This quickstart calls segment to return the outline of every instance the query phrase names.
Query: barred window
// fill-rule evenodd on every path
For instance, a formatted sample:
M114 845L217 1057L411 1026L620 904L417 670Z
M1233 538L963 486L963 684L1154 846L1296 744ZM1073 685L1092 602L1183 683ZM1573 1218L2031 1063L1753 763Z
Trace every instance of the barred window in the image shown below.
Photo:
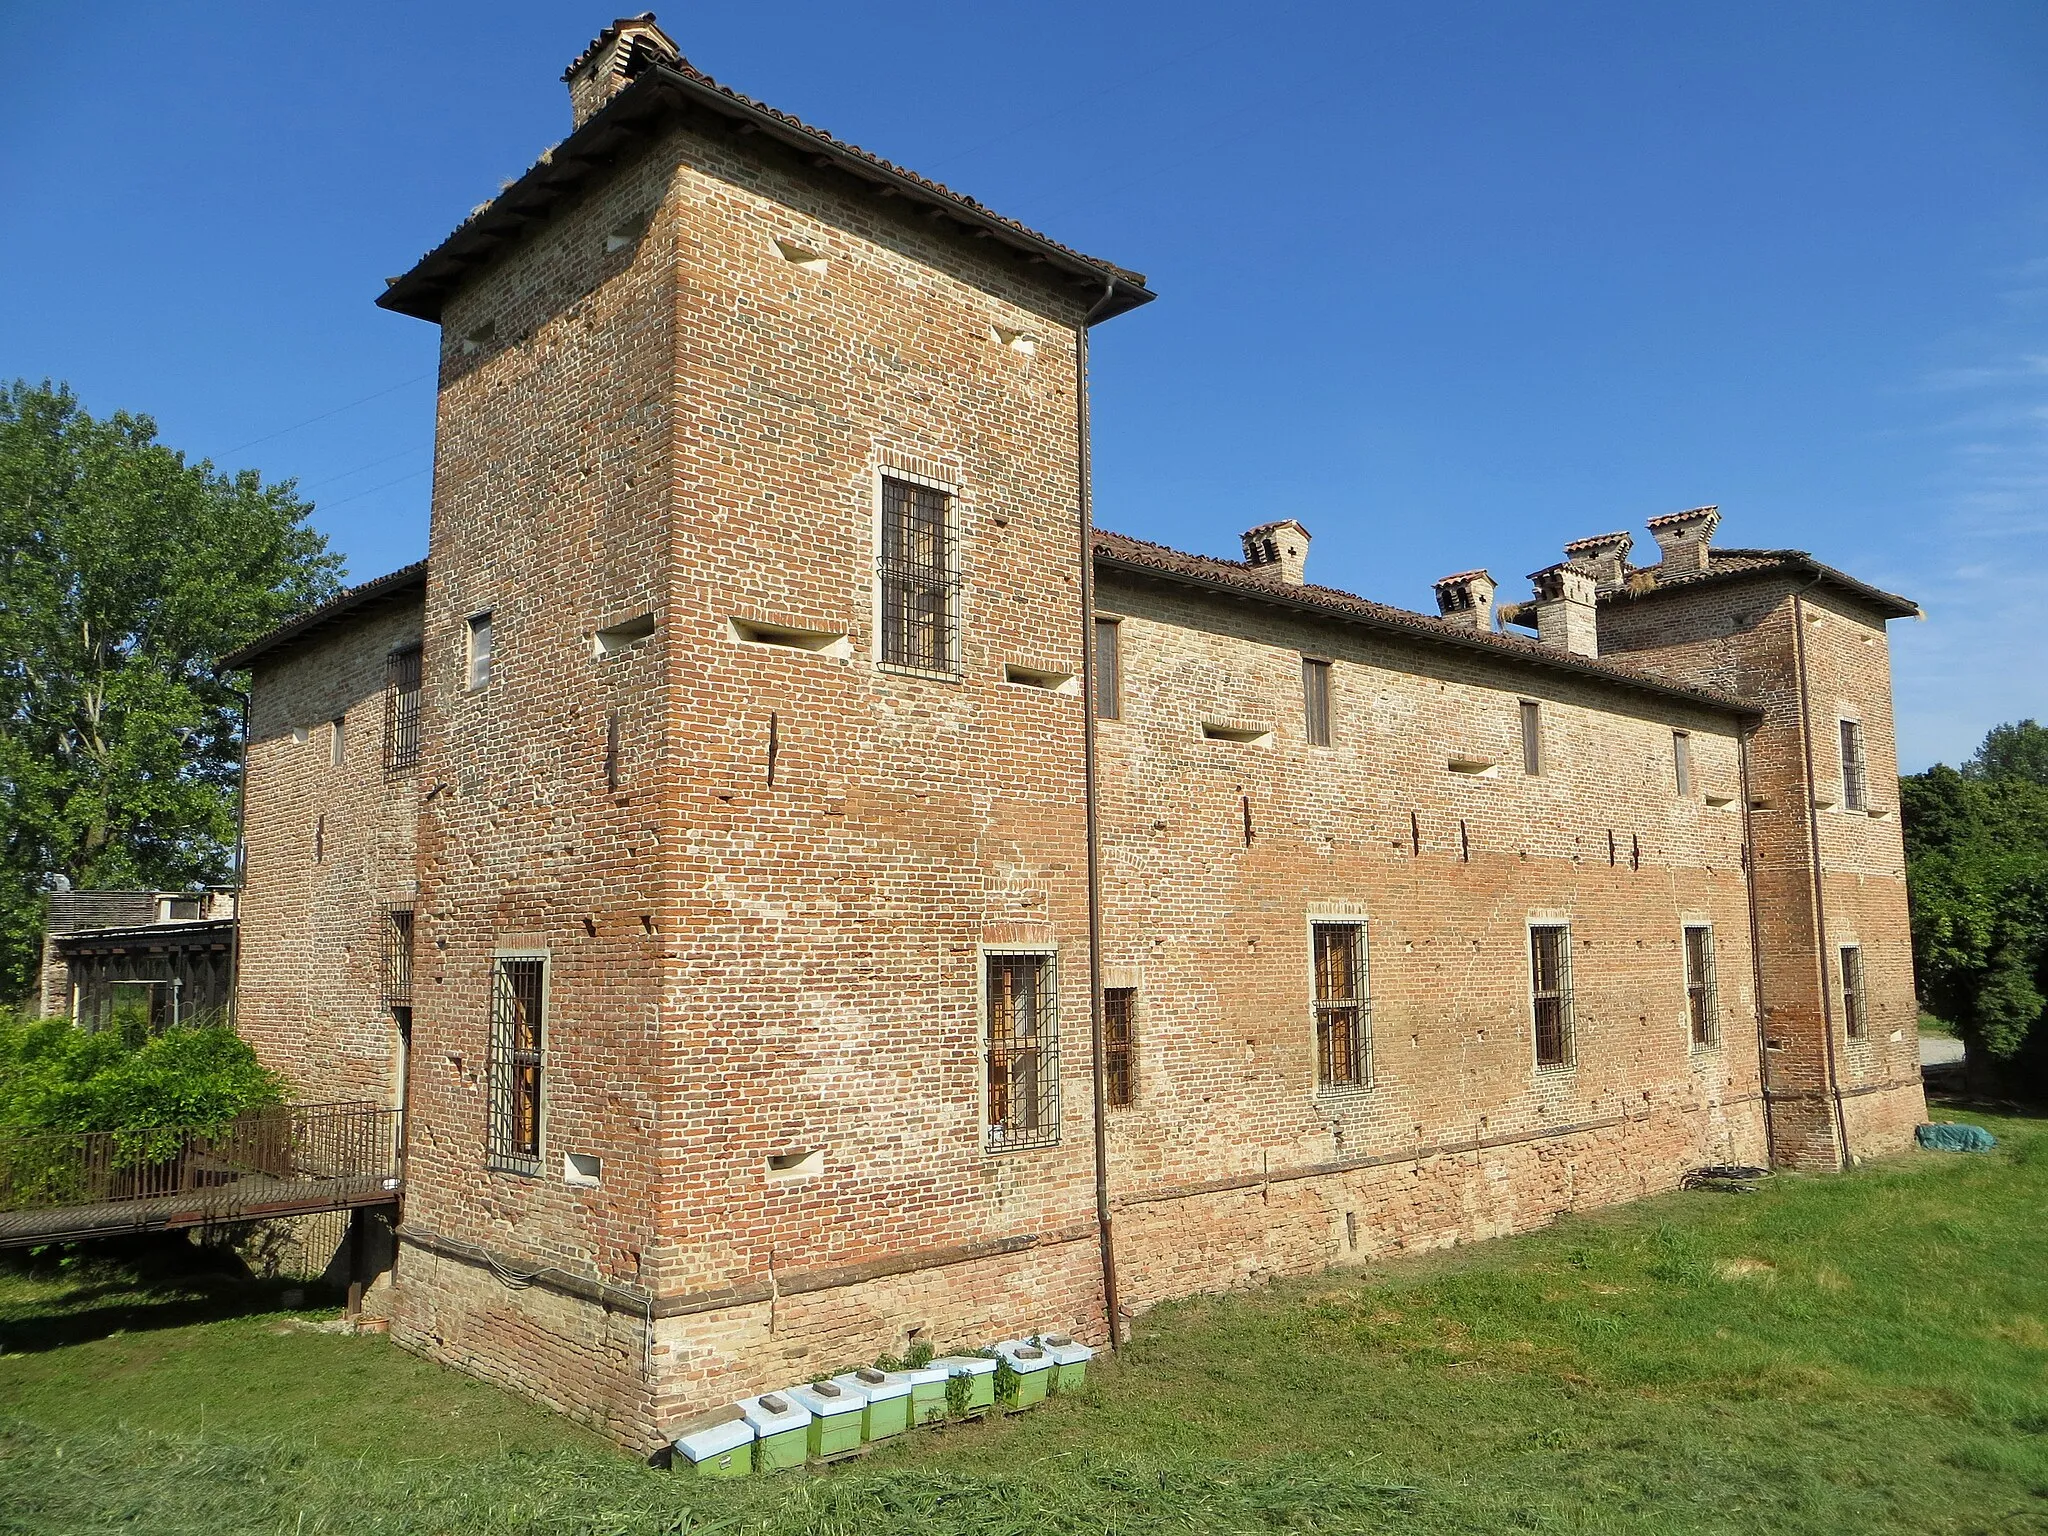
M1541 1068L1564 1068L1573 1065L1574 1053L1569 928L1561 924L1538 924L1530 927L1533 1014L1536 1064Z
M381 982L382 1000L387 1004L409 1004L411 1000L414 942L414 910L408 907L386 907L383 916Z
M1330 688L1331 663L1325 660L1303 657L1302 664L1305 739L1312 745L1327 746L1331 744Z
M529 1174L538 1172L540 1156L546 961L536 958L498 958L494 964L489 1069L489 1114L487 1160L491 1167Z
M1057 1145L1060 1129L1057 1012L1053 956L1042 954L994 954L986 957L987 1057L987 1143L991 1151Z
M1103 995L1105 1070L1108 1104L1112 1107L1127 1107L1134 1102L1134 1042L1136 992L1133 987L1105 988Z
M1689 733L1682 731L1673 731L1673 759L1675 788L1677 795L1683 798L1690 797L1692 790L1692 773L1690 739Z
M1312 924L1315 1021L1318 1088L1364 1087L1370 1080L1370 1003L1366 976L1364 924L1351 922Z
M420 750L421 677L421 648L415 645L392 650L386 661L384 764L387 773L396 774L417 766Z
M1707 925L1690 925L1683 929L1685 958L1687 1006L1692 1046L1706 1049L1719 1043L1719 1031L1714 966L1713 930Z
M934 672L953 671L955 663L955 583L948 496L944 492L887 477L882 480L881 581L881 658L886 664Z
M1545 768L1542 738L1542 716L1540 703L1522 700L1519 707L1522 752L1525 775L1540 776Z
M1094 622L1094 682L1096 715L1099 719L1116 720L1121 718L1120 619L1097 617Z
M1863 966L1860 946L1850 945L1840 947L1839 957L1844 1026L1846 1037L1859 1040L1865 1035L1867 1024L1867 1002L1865 992Z
M1843 720L1839 722L1841 767L1844 809L1851 811L1866 811L1869 803L1866 757L1861 723L1853 720Z

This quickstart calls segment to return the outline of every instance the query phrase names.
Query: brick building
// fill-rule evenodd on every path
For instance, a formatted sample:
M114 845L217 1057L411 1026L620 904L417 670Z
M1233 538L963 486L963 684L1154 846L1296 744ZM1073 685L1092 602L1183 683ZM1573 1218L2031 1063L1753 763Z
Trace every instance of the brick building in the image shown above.
M1671 1185L1691 1166L1770 1159L1817 1167L1902 1146L1920 1112L1883 623L1914 608L1795 552L1714 551L1711 510L1656 521L1663 560L1634 568L1626 535L1579 541L1498 619L1486 572L1445 578L1427 617L1308 582L1309 531L1290 519L1248 531L1242 560L1209 559L1094 530L1088 504L1087 331L1152 298L1138 275L1082 255L710 81L645 17L612 26L568 71L575 131L385 292L384 306L439 323L443 344L429 560L344 596L233 658L253 671L240 1017L247 1035L311 1097L387 1099L409 1109L400 1257L381 1301L401 1342L538 1396L637 1445L681 1411L929 1337L942 1345L1061 1325L1100 1340L1119 1307L1511 1230Z

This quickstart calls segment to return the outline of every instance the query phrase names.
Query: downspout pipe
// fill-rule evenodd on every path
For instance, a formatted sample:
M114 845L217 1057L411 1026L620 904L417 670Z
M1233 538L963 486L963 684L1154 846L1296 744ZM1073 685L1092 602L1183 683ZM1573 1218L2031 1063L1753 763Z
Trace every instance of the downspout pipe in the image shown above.
M230 1027L239 1030L239 1017L241 940L246 872L246 806L251 692L230 687L240 702L240 730L236 817L236 838L233 854L233 871L235 898L235 911L230 943L230 989L228 1012Z
M1092 449L1088 395L1089 329L1115 300L1116 286L1111 282L1077 327L1076 392L1078 504L1081 620L1084 783L1094 1185L1107 1341L1113 1351L1121 1346L1121 1315L1108 1180L1107 1103L1102 957L1102 904L1098 800L1093 527L1092 518Z
M1766 1162L1777 1162L1763 961L1760 939L1757 857L1753 818L1754 814L1750 758L1750 745L1756 729L1745 723L1738 736L1739 792L1742 798L1743 855L1753 987L1753 1001L1758 1050L1760 1100L1764 1122Z
M1842 1168L1850 1168L1852 1161L1847 1133L1836 1049L1830 978L1819 809L1817 805L1809 680L1805 634L1806 612L1805 593L1821 580L1817 576L1794 594L1795 643L1810 850L1817 966L1824 1034L1826 1073Z

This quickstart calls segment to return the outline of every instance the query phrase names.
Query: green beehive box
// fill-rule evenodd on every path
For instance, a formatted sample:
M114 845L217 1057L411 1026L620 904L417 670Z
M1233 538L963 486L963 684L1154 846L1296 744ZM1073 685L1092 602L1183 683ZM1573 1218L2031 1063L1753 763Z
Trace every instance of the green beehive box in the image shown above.
M1054 1391L1065 1393L1080 1389L1085 1383L1088 1361L1092 1359L1093 1349L1064 1334L1045 1335L1042 1342L1055 1367Z
M994 1407L994 1375L998 1361L978 1356L947 1356L932 1362L933 1367L944 1370L948 1378L957 1374L968 1374L971 1379L967 1410L970 1415L987 1411Z
M914 1427L943 1422L947 1415L945 1386L948 1374L945 1369L935 1366L928 1366L903 1372L911 1381L910 1419Z
M1014 1406L1021 1410L1045 1401L1055 1368L1054 1362L1046 1350L1023 1341L1006 1341L995 1347L1017 1374L1017 1392Z
M863 1443L864 1395L849 1391L830 1380L792 1389L789 1396L813 1415L808 1428L808 1453L813 1459L830 1460L859 1450Z
M903 1434L909 1428L913 1386L906 1373L864 1368L833 1378L835 1384L866 1398L862 1433L870 1443Z
M808 1455L810 1412L785 1394L770 1393L744 1400L738 1405L756 1433L754 1464L757 1471L774 1471L803 1465Z
M755 1429L738 1406L729 1406L700 1416L670 1430L670 1437L675 1453L672 1464L695 1475L710 1477L740 1477L752 1472Z

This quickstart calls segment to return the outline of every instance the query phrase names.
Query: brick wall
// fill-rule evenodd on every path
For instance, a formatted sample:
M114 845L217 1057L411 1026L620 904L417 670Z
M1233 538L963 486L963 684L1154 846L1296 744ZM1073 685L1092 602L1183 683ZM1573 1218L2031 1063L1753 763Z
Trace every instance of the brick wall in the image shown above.
M253 668L245 795L246 884L241 902L237 1024L265 1064L282 1073L306 1102L364 1100L397 1105L399 1033L382 991L386 907L411 904L415 882L416 786L409 776L394 780L384 771L385 658L392 649L419 641L420 610L416 599L381 606L260 659ZM334 761L333 721L342 720L342 761Z
M1917 1017L1906 900L1888 650L1883 620L1864 605L1821 588L1770 577L1678 587L1602 606L1602 648L1680 678L1715 686L1759 704L1765 715L1749 746L1750 789L1774 1151L1780 1160L1800 1166L1838 1166L1843 1159L1899 1150L1926 1114L1917 1057ZM1851 813L1842 807L1838 720L1846 715L1864 723L1868 782L1877 816ZM1863 946L1871 1025L1861 1041L1846 1038L1841 1009L1838 950L1851 941ZM1823 878L1814 880L1816 845Z

